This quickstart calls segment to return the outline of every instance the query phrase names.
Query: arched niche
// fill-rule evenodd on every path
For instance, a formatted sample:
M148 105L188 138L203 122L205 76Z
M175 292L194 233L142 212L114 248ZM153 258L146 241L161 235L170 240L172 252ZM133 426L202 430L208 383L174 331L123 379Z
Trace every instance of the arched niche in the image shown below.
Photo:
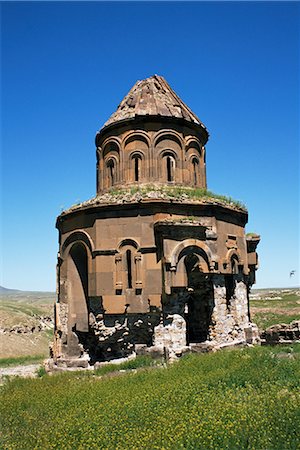
M122 240L118 246L118 252L115 257L116 271L115 277L116 283L116 289L117 293L128 293L128 291L133 289L138 290L142 289L141 256L138 243L132 239L129 238Z
M158 179L160 182L167 183L177 183L182 181L182 143L178 136L168 133L164 133L155 138L154 157L156 164Z
M68 327L70 331L89 332L88 292L88 251L86 245L82 242L75 242L70 248L66 259L67 267L68 293L69 316L68 321Z
M146 166L146 161L144 152L143 152L139 150L135 150L129 155L128 160L129 158L129 163L128 180L132 182L143 182L146 178L147 169Z
M185 181L191 185L195 187L205 187L204 173L204 166L203 153L200 146L196 140L190 140L186 146L185 156L186 166L187 172L186 170Z
M203 248L193 245L183 248L178 256L177 271L185 269L185 272L187 276L186 283L187 286L192 285L196 278L198 274L206 274L210 273L210 267L208 255L206 253Z
M126 162L125 165L127 169L125 173L125 177L126 181L133 182L141 182L145 181L148 177L149 145L149 143L145 136L142 136L138 134L133 134L126 139L124 143L124 157Z
M199 187L201 184L201 170L199 157L197 155L193 154L189 159L189 168L190 180L190 184L195 187Z
M232 274L236 274L241 273L243 269L244 263L241 257L241 254L239 249L230 249L229 251L228 249L226 256L224 260L224 269L225 267L227 273Z
M108 189L119 183L121 178L121 159L120 146L118 142L114 140L109 140L111 141L107 141L103 147L102 162L103 160L102 169L103 173L102 178L102 185L104 189ZM101 179L100 175L98 175L98 178Z
M109 153L105 159L104 162L104 180L105 186L106 188L110 188L117 184L119 182L120 178L120 163L118 155L113 154Z

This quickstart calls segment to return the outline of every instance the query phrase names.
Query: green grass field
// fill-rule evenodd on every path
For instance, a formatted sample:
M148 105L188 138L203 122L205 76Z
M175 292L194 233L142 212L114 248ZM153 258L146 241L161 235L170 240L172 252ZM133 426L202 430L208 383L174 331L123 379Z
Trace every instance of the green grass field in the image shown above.
M259 329L263 330L273 325L280 323L289 323L295 320L300 320L300 293L299 289L278 289L274 290L261 290L255 291L255 297L250 300L251 320L258 325Z
M9 449L143 449L223 449L262 449L283 450L300 449L300 344L292 347L260 347L239 350L221 351L214 354L190 355L167 368L145 369L134 374L123 373L115 377L93 375L89 372L66 373L34 379L15 379L4 384L2 388L0 409L2 420L2 449Z

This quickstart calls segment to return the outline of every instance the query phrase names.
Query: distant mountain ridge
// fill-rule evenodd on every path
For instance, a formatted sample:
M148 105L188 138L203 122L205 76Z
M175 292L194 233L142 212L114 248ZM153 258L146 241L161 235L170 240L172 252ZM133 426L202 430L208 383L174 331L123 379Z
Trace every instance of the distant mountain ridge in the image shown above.
M19 296L31 294L41 295L42 294L55 294L55 292L47 291L26 291L15 289L6 288L2 286L0 286L0 295L19 295Z
M6 288L2 286L0 286L0 294L12 294L21 292L23 292L19 290Z

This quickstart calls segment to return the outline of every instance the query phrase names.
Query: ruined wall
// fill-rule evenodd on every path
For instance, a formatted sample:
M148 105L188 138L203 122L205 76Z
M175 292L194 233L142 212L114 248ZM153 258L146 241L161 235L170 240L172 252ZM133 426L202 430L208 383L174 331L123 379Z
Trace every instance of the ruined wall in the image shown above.
M178 354L179 342L184 346L209 340L217 345L235 340L245 340L245 328L249 328L247 288L248 277L247 250L244 228L245 216L231 211L231 224L224 208L216 214L214 207L204 207L200 205L175 205L148 202L144 204L119 206L118 210L100 206L89 211L77 212L59 223L60 235L59 272L59 305L66 305L63 319L68 325L57 340L57 354L69 353L78 356L88 350L93 359L107 359L111 355L123 356L129 353L135 344L156 345L172 341L171 333L181 327L182 338L175 339ZM79 243L86 258L85 272L77 261L74 249ZM173 315L181 315L182 321L172 326ZM87 286L80 285L85 277Z

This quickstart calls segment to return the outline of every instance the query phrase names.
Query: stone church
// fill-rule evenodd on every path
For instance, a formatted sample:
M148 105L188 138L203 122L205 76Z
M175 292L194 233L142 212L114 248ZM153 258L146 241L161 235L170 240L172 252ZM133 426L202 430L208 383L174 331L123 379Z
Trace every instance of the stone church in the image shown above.
M206 127L172 89L163 77L156 75L136 83L109 119L96 135L96 196L61 213L56 224L59 234L59 248L57 270L57 301L55 305L55 323L54 340L51 351L54 365L63 366L82 366L129 355L134 352L138 354L162 354L175 358L189 351L204 351L229 345L243 345L258 341L257 327L251 322L249 311L249 290L254 282L258 261L256 249L260 239L258 235L245 235L248 211L238 203L207 191L206 170L206 146L209 136Z

